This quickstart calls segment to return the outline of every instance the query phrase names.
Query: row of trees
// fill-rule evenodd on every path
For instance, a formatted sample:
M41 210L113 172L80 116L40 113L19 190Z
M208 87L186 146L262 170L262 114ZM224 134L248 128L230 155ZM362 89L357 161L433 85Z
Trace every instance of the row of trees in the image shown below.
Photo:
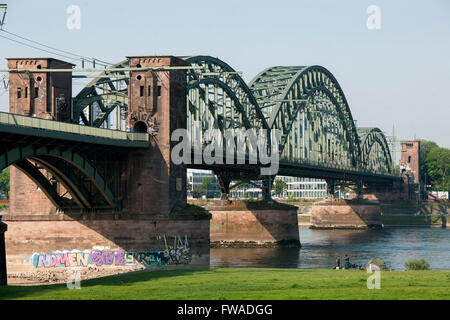
M431 185L432 190L450 191L450 149L439 147L435 142L431 141L421 140L420 145L420 171L422 176L421 179L425 185Z

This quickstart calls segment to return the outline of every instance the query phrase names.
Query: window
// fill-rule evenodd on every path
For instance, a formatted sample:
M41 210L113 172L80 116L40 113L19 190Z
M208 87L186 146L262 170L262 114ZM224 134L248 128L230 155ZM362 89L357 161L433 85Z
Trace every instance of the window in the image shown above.
M144 93L144 86L140 86L140 97L143 97Z
M151 87L149 84L148 89L148 95L150 98L151 94Z
M26 87L25 90L25 98L28 98L28 87Z
M157 95L158 97L161 96L161 86L157 86Z
M22 88L18 88L17 93L17 98L20 99L22 95Z
M39 88L37 87L33 88L35 89L35 95L34 93L35 98L38 98L39 94Z
M412 162L411 161L411 156L408 156L408 163Z

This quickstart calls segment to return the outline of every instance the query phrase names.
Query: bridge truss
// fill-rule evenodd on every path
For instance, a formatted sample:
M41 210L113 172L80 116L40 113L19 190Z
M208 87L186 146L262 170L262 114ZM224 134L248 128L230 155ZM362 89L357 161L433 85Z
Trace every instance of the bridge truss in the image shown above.
M281 133L279 149L280 161L279 175L314 177L335 181L370 181L386 183L399 178L394 175L389 147L382 131L377 128L357 128L344 94L339 84L330 71L320 66L279 66L268 68L262 71L247 85L238 72L222 60L208 56L182 57L190 66L201 67L187 70L187 120L191 141L195 141L194 124L200 122L203 132L209 129L218 129L224 134L226 129L277 129ZM110 72L106 69L102 75L91 82L74 99L74 114L76 123L100 127L113 110L122 110L121 117L125 119L128 101L127 92L128 72ZM263 180L263 187L269 190L274 177L261 177L257 166L245 165L210 165L202 164L189 167L213 170L217 174L223 192L228 193L231 180ZM128 68L128 60L117 64L113 68ZM98 116L94 118L93 106L99 108ZM91 118L85 116L87 108L91 108L89 114Z

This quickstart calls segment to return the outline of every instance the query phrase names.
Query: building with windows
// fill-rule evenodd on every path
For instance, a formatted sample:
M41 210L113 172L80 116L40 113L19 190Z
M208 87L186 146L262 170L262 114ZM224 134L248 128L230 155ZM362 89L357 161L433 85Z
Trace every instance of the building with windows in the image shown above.
M188 199L197 198L203 195L202 189L201 187L206 178L210 180L210 185L205 195L208 198L220 198L221 194L220 188L216 177L211 171L199 170L187 169L187 195Z
M295 199L310 199L327 198L327 184L325 180L319 179L299 177L283 177L281 176L276 178L282 179L287 185L287 189L285 193L285 197L291 197Z
M312 199L327 198L327 185L325 180L309 178L302 178L282 176L277 176L276 179L280 179L286 183L287 187L283 195L281 196L275 195L275 191L272 191L272 196L281 198L306 199ZM231 190L230 195L233 198L262 198L262 193L261 188L256 187L261 185L261 181L255 181L254 184L247 184Z
M280 179L286 182L287 188L283 195L278 198L309 199L318 199L327 197L327 185L325 180L308 178L302 178L282 176L279 176L275 179ZM207 193L205 196L208 198L220 198L221 193L218 181L216 177L211 171L199 170L193 170L189 169L187 173L187 188L188 198L197 198L202 196L203 194L201 186L207 178L210 180L210 185ZM237 187L233 188L236 182L231 183L230 197L235 199L246 198L262 198L261 181L255 181L252 183L244 184ZM271 196L275 197L275 193L273 191Z

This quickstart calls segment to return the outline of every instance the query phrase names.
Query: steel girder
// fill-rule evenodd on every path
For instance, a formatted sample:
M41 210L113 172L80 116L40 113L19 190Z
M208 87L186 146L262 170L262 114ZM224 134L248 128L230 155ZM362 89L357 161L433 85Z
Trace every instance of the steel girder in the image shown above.
M392 173L392 162L391 155L389 151L388 143L385 136L381 130L377 128L358 128L358 132L361 142L361 162L365 169L372 170L376 172L385 173Z
M64 207L65 204L62 198L59 194L54 186L48 178L40 171L38 167L27 160L22 160L15 163L16 168L17 168L21 171L38 186L52 203L55 207L60 208Z
M106 181L101 175L94 164L87 158L83 155L73 150L58 146L39 146L28 144L21 144L0 150L0 171L11 165L16 165L19 169L27 174L44 192L56 207L61 208L101 209L106 208L114 209L119 207L117 199ZM58 194L50 180L54 180L62 184L70 194L73 201ZM44 169L50 176L46 177L40 169Z
M192 127L194 121L202 121L202 130L213 129L222 129L220 130L246 128L244 129L257 128L270 129L256 100L251 91L245 82L235 70L227 64L219 59L208 56L193 56L191 57L182 57L192 66L203 67L203 70L195 69L189 70L187 74L188 91L187 98L187 104L189 109L188 116L188 128Z
M128 71L116 71L112 72L107 69L101 75L101 77L96 78L89 83L86 87L82 89L79 93L73 100L73 122L79 124L80 120L86 125L97 127L101 127L108 118L111 113L118 108L126 109L128 102L128 93L127 89L129 81ZM129 66L129 61L125 60L114 65L110 68L125 68ZM101 109L97 116L95 114L95 108ZM88 116L86 118L85 109L89 108Z
M250 82L250 86L265 112L269 120L270 128L281 130L281 158L296 162L322 162L324 166L333 165L339 165L343 167L359 167L360 151L359 140L351 113L345 97L339 85L333 75L326 69L320 66L303 66L287 67L281 66L266 69L259 74Z
M199 120L203 131L210 129L219 129L223 132L227 129L277 129L281 131L280 158L282 165L319 168L349 172L351 177L379 174L384 179L392 173L392 167L388 145L382 132L375 128L371 134L361 138L355 124L348 104L340 85L330 71L320 66L281 66L268 68L259 73L248 85L233 68L220 59L208 56L183 57L192 66L201 66L203 69L191 69L187 71L187 85L188 129L191 135L191 141L195 140L193 130L194 122ZM94 81L77 96L82 106L93 99L98 102L101 109L110 110L101 106L114 106L117 101L126 109L127 100L112 99L111 95L119 96L127 90L124 86L119 90L111 85L118 81L126 86L125 73L111 74L105 70L105 76ZM106 120L107 112L102 120L84 121L88 126ZM96 90L104 88L106 84L110 88L99 94ZM114 67L128 66L127 61L118 64ZM110 104L105 103L108 97L112 101ZM85 113L79 112L81 119ZM381 164L376 163L382 158Z

